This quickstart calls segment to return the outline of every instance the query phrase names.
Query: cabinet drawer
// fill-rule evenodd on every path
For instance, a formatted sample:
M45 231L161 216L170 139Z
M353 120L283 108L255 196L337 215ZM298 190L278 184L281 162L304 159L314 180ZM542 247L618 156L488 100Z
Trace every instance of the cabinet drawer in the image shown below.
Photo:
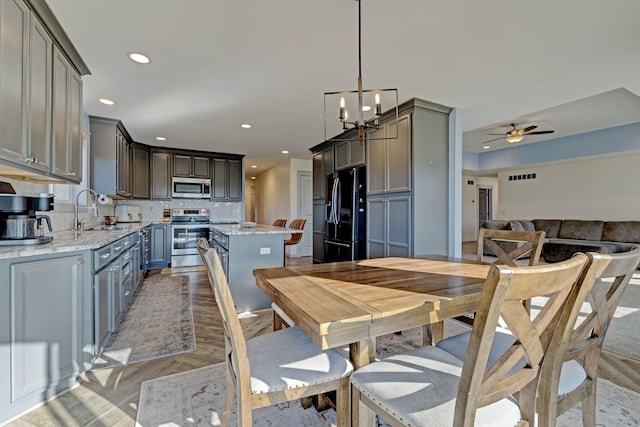
M228 236L221 233L217 231L214 231L214 241L218 243L223 247L228 250Z
M118 257L127 247L129 245L128 238L129 237L125 237L112 244L112 255L114 259ZM126 240L126 244L125 246L125 242Z
M112 244L102 248L94 251L94 271L98 271L104 267L111 262L114 258L112 251Z
M136 231L136 233L134 233L129 236L128 236L130 244L130 247L132 247L137 243L139 242L139 235Z

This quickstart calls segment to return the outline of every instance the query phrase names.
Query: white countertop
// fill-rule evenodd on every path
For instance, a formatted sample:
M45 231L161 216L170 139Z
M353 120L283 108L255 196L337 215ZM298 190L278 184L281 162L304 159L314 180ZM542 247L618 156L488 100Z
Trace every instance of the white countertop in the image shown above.
M45 235L54 237L52 242L44 244L28 245L20 245L0 246L0 259L6 259L30 256L44 255L95 249L102 247L136 231L141 228L151 223L143 222L141 223L120 223L116 226L122 229L117 230L103 231L78 231L70 230L48 233Z
M286 228L287 227L279 227L263 224L256 224L252 227L241 227L240 224L210 224L214 230L226 235L240 235L263 234L284 234L301 233L302 230Z

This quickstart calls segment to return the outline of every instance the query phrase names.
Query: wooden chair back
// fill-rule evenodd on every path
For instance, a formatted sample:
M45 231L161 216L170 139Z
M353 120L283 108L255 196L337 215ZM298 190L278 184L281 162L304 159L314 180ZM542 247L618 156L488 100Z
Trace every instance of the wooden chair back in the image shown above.
M538 408L539 426L555 426L557 417L582 401L583 425L588 426L595 426L595 406L596 384L599 359L603 342L616 308L640 261L640 245L627 252L614 254L586 253L590 260L590 266L583 274L582 285L573 307L565 312L559 324L566 326L557 328L552 338L550 350L542 366L539 389ZM564 363L572 360L579 360L586 374L585 381L568 393L559 396L559 383Z
M228 378L227 387L235 387L238 407L238 420L251 419L252 401L250 370L245 339L223 268L217 253L212 249L205 251L204 261L209 272L210 284L214 293L216 302L223 319L224 338L227 367L227 376L233 378ZM230 413L230 406L225 403L222 426L228 425Z
M285 227L287 222L287 219L277 219L273 222L273 226L281 227Z
M486 279L470 338L457 394L454 426L473 426L477 409L518 393L523 420L533 423L539 370L548 348L552 332L557 326L560 313L576 285L587 262L587 255L577 254L572 258L560 263L527 267L492 266ZM490 359L490 352L500 317L505 321L514 337L514 341L500 357ZM537 296L548 296L546 302L535 316L530 316L521 301Z
M512 266L518 266L515 261L529 254L529 266L538 264L546 234L544 231L536 231L532 232L524 231L496 230L481 228L479 231L477 250L477 261L484 261L484 254L488 248L499 258L493 264L502 264ZM508 252L503 247L499 245L499 242L510 242L516 244L516 248Z
M303 233L291 233L291 239L285 240L284 245L293 245L297 244L301 241ZM306 223L306 219L294 219L288 227L292 229L303 230Z

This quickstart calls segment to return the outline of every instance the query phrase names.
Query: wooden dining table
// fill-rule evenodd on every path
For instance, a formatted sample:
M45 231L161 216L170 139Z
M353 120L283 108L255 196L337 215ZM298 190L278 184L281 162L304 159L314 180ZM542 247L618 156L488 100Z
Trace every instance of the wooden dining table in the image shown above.
M349 345L352 362L356 368L372 362L375 356L375 337L420 326L431 325L432 334L429 338L432 344L443 338L443 320L474 311L478 306L483 285L490 265L473 261L437 256L411 257L396 257L285 267L259 269L253 270L257 285L322 349L334 348Z

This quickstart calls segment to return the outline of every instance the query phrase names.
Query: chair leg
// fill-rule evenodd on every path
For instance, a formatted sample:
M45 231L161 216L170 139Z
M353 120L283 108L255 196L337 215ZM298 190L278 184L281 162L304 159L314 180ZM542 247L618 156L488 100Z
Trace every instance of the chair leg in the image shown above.
M596 381L594 380L591 387L591 391L582 401L582 407L583 427L596 427Z
M338 427L351 425L350 422L350 408L351 404L350 399L350 381L349 377L345 377L340 381L340 385L336 391L336 413L337 425Z
M281 330L283 327L283 321L281 317L274 311L273 316L273 330L276 331Z
M222 422L222 426L229 426L230 418L232 411L234 397L235 391L235 381L233 376L229 370L233 368L231 366L227 366L226 373L226 385L224 406L223 413ZM240 408L238 408L238 415L240 415Z

